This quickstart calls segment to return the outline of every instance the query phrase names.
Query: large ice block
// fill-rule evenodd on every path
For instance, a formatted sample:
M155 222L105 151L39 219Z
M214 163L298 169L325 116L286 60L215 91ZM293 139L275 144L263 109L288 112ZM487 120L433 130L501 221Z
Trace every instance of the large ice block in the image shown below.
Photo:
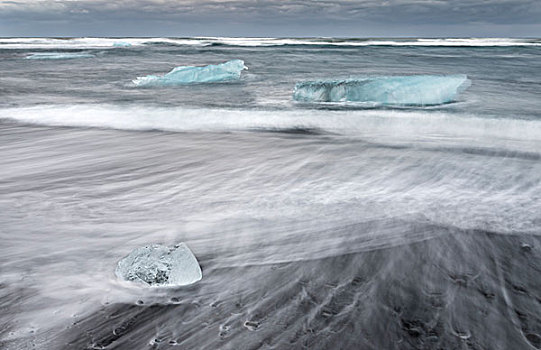
M342 80L317 81L297 82L293 96L294 100L301 102L359 102L377 105L417 106L445 104L454 101L459 93L469 87L470 83L466 75L413 75L409 76L395 76L361 77Z
M150 75L143 77L138 77L132 82L138 86L150 87L161 86L166 86L183 85L197 83L202 83L223 82L232 81L240 79L241 71L248 68L244 65L244 61L236 59L215 65L210 65L198 67L194 66L183 66L177 67L168 73L162 76Z

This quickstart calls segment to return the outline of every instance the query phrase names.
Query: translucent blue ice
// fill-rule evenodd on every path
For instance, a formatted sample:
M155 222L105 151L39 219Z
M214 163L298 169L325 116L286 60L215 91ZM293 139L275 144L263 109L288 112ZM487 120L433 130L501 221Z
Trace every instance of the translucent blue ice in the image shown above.
M120 42L115 42L113 43L113 47L131 47L132 45L132 44L128 42L124 42L122 41Z
M70 53L54 52L51 52L47 53L35 53L25 57L26 59L39 60L63 60L70 59L87 58L91 58L95 57L94 55L86 53Z
M221 82L232 81L240 79L241 71L248 68L244 65L244 61L236 59L221 64L204 66L197 67L193 66L183 66L177 67L168 73L162 76L150 75L143 77L139 77L132 82L138 86L165 86L182 85L196 83L202 83Z
M202 274L199 263L191 251L183 242L179 244L171 247L156 244L135 249L127 256L118 262L116 270L116 275L125 280L139 282L152 286L180 286L192 284L202 279Z
M321 81L310 81L297 83L293 96L294 100L302 102L357 102L378 105L416 106L445 104L454 101L459 93L469 87L470 83L466 75L449 75L445 76L431 75L414 75L410 76L396 76L362 77L343 80Z

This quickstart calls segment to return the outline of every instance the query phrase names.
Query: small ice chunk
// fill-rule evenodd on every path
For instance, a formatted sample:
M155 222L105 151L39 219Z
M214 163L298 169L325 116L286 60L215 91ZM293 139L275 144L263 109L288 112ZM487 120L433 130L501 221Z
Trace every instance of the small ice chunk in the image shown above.
M249 330L252 331L254 331L258 329L260 325L260 323L256 321L252 321L249 320L245 321L244 326L245 327Z
M131 47L132 45L132 44L128 42L124 42L122 41L120 42L115 42L113 43L113 47Z
M532 250L532 246L526 243L522 243L521 246L522 251L526 252L530 252Z
M191 251L183 242L172 247L156 244L134 249L129 255L119 261L115 272L117 276L125 280L130 281L141 282L151 286L182 286L192 284L202 279L202 274L200 266L196 258Z

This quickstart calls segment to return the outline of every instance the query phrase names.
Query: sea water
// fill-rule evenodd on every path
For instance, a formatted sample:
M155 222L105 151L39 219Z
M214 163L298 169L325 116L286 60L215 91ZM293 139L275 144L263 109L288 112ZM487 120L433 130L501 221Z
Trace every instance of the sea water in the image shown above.
M184 349L340 349L480 348L489 349L541 348L541 42L536 39L354 39L224 38L0 38L0 347L7 349L175 348ZM298 101L293 98L296 83L309 81L343 81L367 77L465 76L472 84L449 99L429 106L328 101ZM119 261L136 249L157 244L170 247L185 242L200 263L203 279L189 286L161 288L123 281L114 272ZM138 77L161 76L177 67L215 65L241 59L247 67L236 80L141 88L132 82ZM70 59L25 59L51 55Z

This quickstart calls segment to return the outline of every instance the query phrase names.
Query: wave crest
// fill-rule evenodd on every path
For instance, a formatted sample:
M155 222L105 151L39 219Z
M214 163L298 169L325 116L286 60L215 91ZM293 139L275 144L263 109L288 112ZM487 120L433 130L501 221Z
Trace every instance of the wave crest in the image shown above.
M541 46L541 41L537 39L495 38L452 38L430 39L417 38L391 39L377 39L355 38L348 39L332 38L250 38L210 37L178 38L162 38L155 38L42 38L0 38L0 49L33 49L37 48L48 49L73 48L126 48L151 45L198 46L207 46L216 45L248 47L285 46L342 46L346 47L369 46L425 46L430 47L434 46L457 47L494 47Z
M96 56L91 54L85 53L74 53L64 52L66 53L58 52L49 52L47 53L37 53L31 54L25 57L25 59L34 60L66 60L71 59L88 58L92 58Z
M42 125L76 127L89 127L141 131L152 130L175 132L217 132L250 131L315 130L320 134L332 134L390 143L416 142L423 141L440 146L457 141L462 145L500 147L504 149L529 152L533 149L541 149L541 121L508 119L484 118L473 115L461 115L442 112L415 110L349 110L339 111L294 109L296 110L249 110L136 106L92 105L57 105L0 109L0 119Z

